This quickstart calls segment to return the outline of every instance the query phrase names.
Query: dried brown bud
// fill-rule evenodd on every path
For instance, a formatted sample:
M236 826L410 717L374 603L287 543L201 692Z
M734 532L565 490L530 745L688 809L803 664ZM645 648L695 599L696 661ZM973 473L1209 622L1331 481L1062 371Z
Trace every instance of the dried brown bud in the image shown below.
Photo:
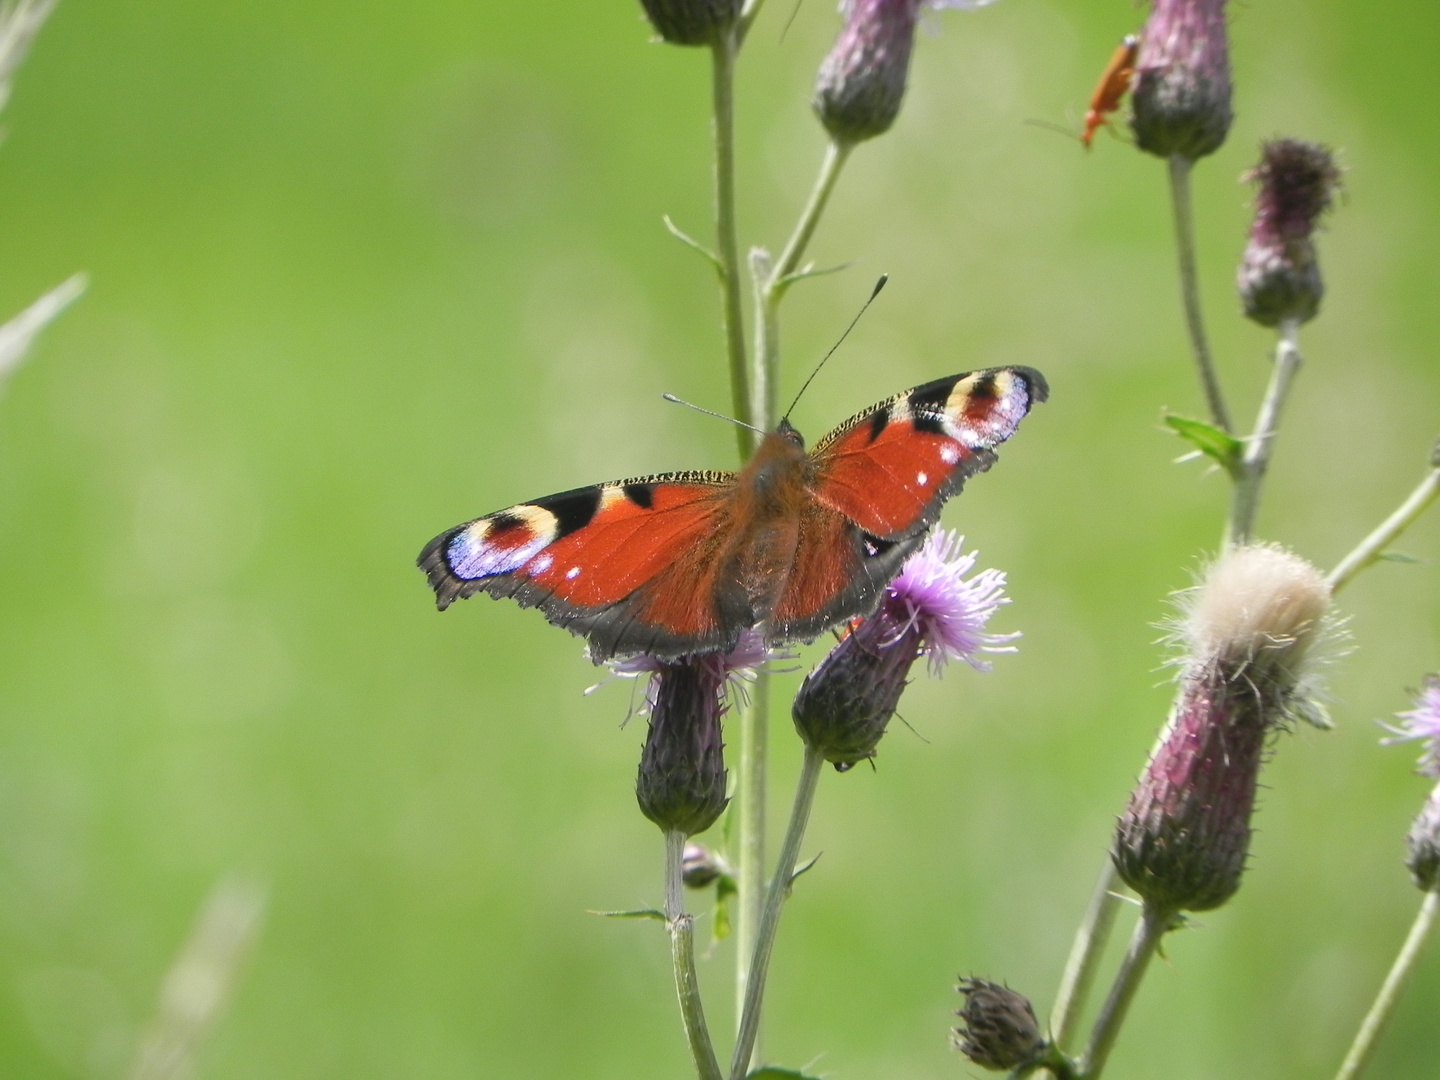
M1049 1044L1042 1036L1033 1008L1026 997L1002 985L984 979L962 979L957 989L965 998L964 1006L956 1013L962 1023L952 1032L955 1048L978 1066L992 1070L1013 1070L1034 1064L1045 1054Z
M1142 33L1139 55L1132 86L1132 126L1139 148L1162 157L1179 156L1193 161L1221 147L1232 122L1230 74L1224 0L1156 0Z
M1320 722L1322 715L1312 699L1308 666L1329 603L1330 589L1314 566L1277 546L1257 545L1232 549L1213 565L1192 597L1183 632L1188 651L1169 723L1117 824L1112 854L1119 873L1146 901L1162 909L1198 911L1221 906L1238 889L1247 858L1258 776L1270 736L1298 717Z
M1236 282L1248 317L1264 326L1275 326L1288 319L1303 323L1316 315L1323 292L1323 284L1312 238L1318 219L1331 205L1342 175L1330 151L1322 145L1291 139L1277 139L1263 143L1261 162L1242 177L1258 184L1255 202L1256 213Z
M641 0L647 16L656 30L666 42L681 45L711 45L733 26L741 11L741 0Z

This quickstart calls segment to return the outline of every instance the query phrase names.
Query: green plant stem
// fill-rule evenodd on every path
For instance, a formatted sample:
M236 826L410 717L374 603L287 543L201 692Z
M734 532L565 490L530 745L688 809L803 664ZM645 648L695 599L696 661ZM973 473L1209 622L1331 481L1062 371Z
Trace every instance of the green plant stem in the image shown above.
M1201 311L1195 253L1190 173L1194 163L1188 159L1177 155L1168 160L1171 193L1183 302L1191 345L1213 424L1228 433L1232 429L1206 337Z
M776 421L775 389L777 385L780 348L779 337L779 304L792 282L801 260L822 216L853 145L833 141L828 146L817 177L806 204L779 258L772 263L762 250L752 252L751 269L755 292L756 324L755 332L756 380L760 385L752 392L769 426Z
M717 244L722 294L722 319L732 390L732 405L737 419L754 427L758 422L753 413L749 369L747 364L741 295L741 282L735 219L733 86L738 40L733 30L712 46L714 175ZM758 445L758 435L744 428L736 427L741 460L748 458Z
M1118 878L1113 861L1107 853L1103 870L1098 879L1083 921L1076 934L1050 1018L1051 1037L1059 1047L1064 1048L1075 1030L1091 989L1112 930L1121 902L1116 892Z
M1281 324L1269 383L1258 414L1253 434L1247 442L1239 467L1226 533L1226 545L1246 543L1251 539L1262 490L1280 420L1282 410L1295 376L1304 361L1298 347L1298 322L1287 320Z
M773 879L768 890L751 964L746 996L742 1007L738 1033L730 1070L730 1080L743 1080L750 1068L758 1035L763 996L768 967L782 910L789 893L791 882L811 810L824 758L821 752L806 746L790 818Z
M1431 932L1440 903L1440 891L1432 890L1427 892L1405 942L1375 1000L1360 1027L1345 1059L1336 1075L1336 1080L1357 1080L1362 1074Z
M1132 1001L1153 956L1174 915L1171 911L1157 908L1147 902L1137 923L1126 956L1111 988L1110 993L1092 1030L1090 1040L1078 1071L1083 1080L1099 1080Z
M682 866L683 854L686 838L683 833L674 830L665 832L665 914L670 937L674 979L682 1017L691 1053L699 1080L722 1080L722 1075L709 1035L699 990L695 964L692 917L684 912Z
M737 818L736 903L736 1021L738 1025L747 998L751 963L764 905L765 842L766 838L768 725L768 673L762 669L751 689L749 706L742 709L735 797Z
M1440 443L1432 454L1432 469L1400 507L1337 564L1326 578L1333 592L1339 590L1364 569L1378 560L1388 546L1425 511L1440 493Z

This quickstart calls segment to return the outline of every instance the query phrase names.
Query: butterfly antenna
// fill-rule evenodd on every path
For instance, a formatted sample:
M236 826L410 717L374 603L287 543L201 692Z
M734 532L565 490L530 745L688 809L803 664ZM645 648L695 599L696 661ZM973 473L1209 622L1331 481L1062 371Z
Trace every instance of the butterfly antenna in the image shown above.
M871 294L844 332L813 370L802 386L783 416L787 419L805 391L827 361L835 353L887 283L888 275L882 274L875 284Z
M784 26L780 35L779 42L783 44L790 28L793 24L803 2L803 0L797 0Z
M762 429L728 416L699 406L684 400L670 393L666 392L662 394L662 398L668 402L685 406L703 414L723 420L755 432L763 436L767 433Z

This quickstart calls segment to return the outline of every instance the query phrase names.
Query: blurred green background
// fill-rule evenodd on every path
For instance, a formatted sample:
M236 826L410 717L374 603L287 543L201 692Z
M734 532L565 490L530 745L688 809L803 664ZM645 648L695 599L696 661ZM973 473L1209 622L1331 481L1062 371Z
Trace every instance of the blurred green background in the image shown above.
M712 275L661 228L661 214L708 236L708 64L703 52L651 45L637 3L63 1L19 73L0 152L0 313L15 311L76 269L91 273L91 290L48 331L0 404L0 1076L119 1078L200 901L223 872L264 876L272 897L264 933L200 1066L204 1078L682 1077L689 1074L660 929L585 915L659 900L661 842L631 794L644 721L626 725L628 685L580 695L597 677L576 642L533 613L479 599L439 616L412 561L423 542L450 524L538 494L636 473L733 464L730 428L660 402L661 391L728 408ZM1047 1007L1110 832L1170 697L1155 625L1217 539L1228 489L1158 427L1162 408L1201 413L1180 316L1162 164L1103 134L1092 153L1025 120L1075 124L1114 42L1143 18L1128 0L1005 3L929 20L897 129L856 153L811 253L853 270L796 288L786 306L786 398L885 270L892 284L795 413L809 436L902 387L975 366L1027 362L1049 375L1054 397L945 515L1009 580L1014 601L993 628L1024 631L1020 654L914 686L873 770L824 776L807 849L826 854L787 909L769 997L768 1056L844 1078L947 1078L977 1072L946 1047L956 972L1001 978ZM1249 213L1237 177L1272 133L1320 139L1342 150L1348 194L1319 245L1329 290L1278 449L1260 529L1328 568L1412 488L1440 425L1435 296L1440 287L1440 27L1431 5L1254 0L1231 8L1238 119L1226 147L1196 170L1204 298L1233 409L1249 422L1265 380L1270 335L1239 318L1231 284ZM1267 773L1251 871L1236 901L1167 943L1112 1062L1113 1079L1330 1076L1420 900L1401 864L1404 831L1426 793L1409 748L1380 750L1376 728L1440 662L1440 514L1401 545L1423 561L1370 570L1342 598L1356 650L1332 667L1334 730L1287 737ZM772 0L742 59L739 107L743 243L780 244L809 186L823 143L806 101L838 22L831 3L804 3L782 41L790 0ZM1392 1080L1435 1076L1440 948L1422 966L1374 1066ZM799 673L777 681L776 818L799 760L784 705ZM723 1035L731 1024L728 944L704 963L711 1020Z

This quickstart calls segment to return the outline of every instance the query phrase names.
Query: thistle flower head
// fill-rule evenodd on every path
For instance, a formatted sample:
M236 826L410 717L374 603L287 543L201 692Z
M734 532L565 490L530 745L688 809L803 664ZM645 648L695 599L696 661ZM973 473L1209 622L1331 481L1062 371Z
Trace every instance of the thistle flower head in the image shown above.
M979 670L989 670L981 653L1015 651L1010 644L1019 634L995 635L983 629L991 616L1009 600L1004 595L1005 574L992 568L966 579L975 564L976 552L962 553L963 537L940 529L911 556L887 588L875 613L858 621L805 680L792 706L792 717L802 738L842 771L873 755L907 683L910 668L921 655L928 655L932 671L938 674L948 660L961 659Z
M1322 575L1309 563L1273 544L1233 548L1212 565L1191 597L1181 633L1187 648L1177 697L1166 729L1117 824L1112 852L1118 872L1147 902L1172 911L1201 911L1222 905L1238 888L1247 857L1258 777L1270 736L1297 717L1319 722L1324 715L1314 702L1311 670L1317 641L1322 635L1331 592Z
M1236 282L1248 317L1264 326L1274 326L1285 320L1307 321L1316 314L1323 294L1323 285L1312 237L1319 218L1331 207L1342 174L1330 150L1322 145L1291 139L1273 139L1263 144L1260 163L1241 178L1256 183L1255 216Z
M650 674L644 710L650 719L637 777L636 792L642 813L666 832L675 831L688 836L703 832L713 824L727 804L721 718L728 707L727 697L732 688L735 692L768 655L759 633L744 635L735 650L663 660L651 657L634 657L614 665L617 675Z
M734 24L741 11L741 0L641 0L648 19L663 40L672 44L698 46L714 44Z
M917 20L922 9L956 8L970 10L987 5L994 0L843 0L839 8L846 22L838 39L820 67L812 103L823 125L838 142L852 144L881 134L888 130L898 115L905 91Z
M974 1063L992 1071L1022 1069L1037 1062L1049 1046L1043 1037L1032 1006L1026 997L1000 984L980 979L962 979L956 990L964 996L964 1006L956 1013L962 1023L953 1031L953 1042L957 1050Z
M1141 35L1140 50L1132 86L1132 126L1139 148L1165 158L1179 156L1193 161L1215 151L1224 141L1232 121L1231 88L1224 0L1156 0Z
M1440 673L1428 676L1413 710L1397 714L1396 718L1402 722L1398 725L1381 725L1393 734L1381 742L1386 746L1411 741L1422 741L1423 747L1417 771L1424 775L1440 779Z

